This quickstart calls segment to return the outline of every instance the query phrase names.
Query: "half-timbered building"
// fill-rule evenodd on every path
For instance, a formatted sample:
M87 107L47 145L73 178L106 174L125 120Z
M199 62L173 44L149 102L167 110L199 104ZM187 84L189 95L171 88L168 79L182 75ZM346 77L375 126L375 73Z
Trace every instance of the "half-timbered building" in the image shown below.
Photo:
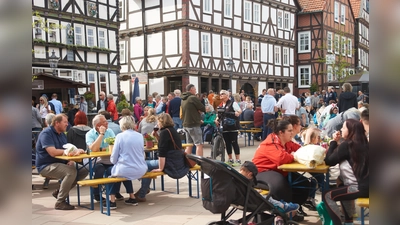
M140 84L140 95L143 99L145 95L155 91L165 95L175 89L183 90L187 84L191 83L196 85L198 92L217 91L230 88L230 78L232 78L231 86L234 93L244 89L246 93L256 97L265 88L271 87L275 88L288 86L293 87L295 72L295 16L298 9L297 3L292 0L265 1L253 0L134 0L126 1L120 0L120 7L123 11L121 21L120 36L121 76L128 77L132 74L136 74L149 81L138 80L142 83L148 82L148 86ZM121 88L129 93L130 81L121 82ZM229 71L228 63L231 58L234 64L233 71ZM144 73L149 76L140 76Z
M295 85L295 93L309 92L310 88L312 84L317 84L319 90L326 89L329 82L349 76L355 72L354 28L355 28L353 11L351 9L349 0L299 0L301 9L297 16L297 42L296 55L297 73Z
M351 5L355 18L355 36L354 45L356 50L355 52L355 59L356 67L360 70L369 71L369 0L350 0Z
M49 59L54 51L55 56L59 58L58 65L55 69L55 75L61 78L65 78L84 83L89 85L89 88L79 88L77 92L73 89L57 90L49 90L45 86L43 92L57 92L60 100L66 100L74 104L74 94L82 94L90 90L96 97L91 101L97 101L99 92L103 91L107 94L111 93L117 96L118 92L119 64L118 44L117 44L119 32L118 17L118 0L32 0L32 22L33 26L32 33L32 74L45 73L53 74L53 68L50 68Z

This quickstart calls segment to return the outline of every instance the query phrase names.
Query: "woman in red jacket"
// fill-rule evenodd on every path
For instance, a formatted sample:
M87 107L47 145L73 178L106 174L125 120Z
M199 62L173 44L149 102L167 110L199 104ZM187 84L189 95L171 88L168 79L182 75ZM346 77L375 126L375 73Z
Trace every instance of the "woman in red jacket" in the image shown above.
M293 138L293 126L289 121L283 120L269 120L268 125L273 131L273 133L269 134L265 140L260 144L256 151L252 161L257 167L259 172L256 178L268 184L269 191L274 199L280 199L287 202L292 202L302 205L307 199L309 193L300 190L304 188L291 188L287 178L287 173L278 169L278 166L285 164L292 163L294 159L293 154L287 152L284 146ZM295 185L309 187L310 185L308 181L298 173L292 173L292 179L296 181L299 177L302 181ZM296 221L300 221L304 218L297 216Z

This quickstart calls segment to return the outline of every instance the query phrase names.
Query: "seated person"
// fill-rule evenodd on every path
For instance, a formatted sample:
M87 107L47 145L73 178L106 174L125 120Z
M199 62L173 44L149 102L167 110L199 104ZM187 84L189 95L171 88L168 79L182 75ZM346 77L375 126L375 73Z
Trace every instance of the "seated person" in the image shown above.
M134 130L136 126L132 118L128 116L121 118L120 123L121 133L116 137L114 147L111 155L110 160L113 165L111 169L111 177L123 177L129 179L123 182L127 192L130 196L128 200L125 201L125 204L132 205L139 205L134 195L132 181L141 178L147 171L146 163L144 159L144 141L142 135ZM119 193L121 182L112 184L110 192L110 209L116 209L115 194ZM106 202L104 202L104 206L106 207Z
M258 170L254 163L250 161L245 161L240 168L239 172L248 179L252 181L253 185L257 185L257 182L256 177L258 173ZM296 211L299 207L299 205L294 203L289 203L282 201L275 200L272 196L267 200L276 207L280 208L282 212L288 213L292 211Z
M65 134L68 123L68 117L64 114L57 114L54 118L50 126L42 131L36 144L36 166L40 175L47 177L51 177L62 180L60 188L53 192L52 194L57 200L55 204L55 209L60 210L72 210L76 208L65 201L68 196L70 191L76 184L77 180L83 180L88 175L88 171L85 169L76 169L73 161L68 161L55 158L55 156L59 156L66 155L62 145L67 144L67 138ZM73 155L78 155L85 152L83 149L76 149Z
M215 121L216 117L216 113L214 112L214 108L210 105L208 105L205 107L206 111L204 115L204 119L202 120L201 121L202 125L201 126L203 127L207 125L212 125L210 126L216 127Z
M256 108L254 112L254 127L258 128L262 128L263 126L263 114L261 108L261 104L257 104ZM258 141L261 141L262 132L261 132L254 134L254 138Z

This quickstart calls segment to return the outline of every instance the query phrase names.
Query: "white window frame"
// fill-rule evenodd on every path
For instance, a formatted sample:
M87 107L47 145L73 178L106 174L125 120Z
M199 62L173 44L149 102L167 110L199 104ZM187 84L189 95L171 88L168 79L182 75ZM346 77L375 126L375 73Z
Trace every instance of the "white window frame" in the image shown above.
M281 65L281 46L275 46L274 49L274 59L275 65Z
M75 45L84 45L84 41L83 37L85 36L84 34L84 30L83 25L77 24L75 24L74 27L74 37L75 35L74 39ZM80 43L78 43L78 37L80 37ZM79 29L76 28L80 28L80 34L78 31Z
M48 35L48 42L59 42L59 29L57 27L57 21L47 21ZM51 28L51 25L54 24L53 28Z
M222 42L223 46L223 57L228 59L231 58L231 41L229 37L223 37L223 44Z
M298 87L301 88L309 88L311 84L311 65L306 65L304 66L298 66ZM302 71L302 69L308 69L308 82L310 84L306 85L308 84L302 84L302 80L306 81L307 79L301 79Z
M281 10L277 10L277 26L279 29L283 29L283 11Z
M290 30L290 13L288 12L284 12L283 23L283 28L286 30Z
M232 0L225 0L224 5L224 13L225 17L233 18L232 17Z
M99 83L100 91L104 91L105 93L109 93L108 78L108 73L104 72L99 72ZM104 84L106 88L106 90L101 89L102 84ZM105 78L105 81L101 81L103 74Z
M126 43L125 41L121 41L119 42L120 46L119 52L120 58L120 62L121 64L125 64L126 62Z
M95 27L91 27L87 26L86 29L86 44L87 42L86 46L90 47L97 46L96 28ZM93 38L93 44L91 44L90 45L89 38ZM93 34L92 36L88 34L90 33L89 30L93 30Z
M311 32L309 31L305 31L303 32L299 32L298 35L298 51L299 53L303 53L310 52L311 50ZM302 37L303 35L307 35L304 37L308 37L308 40L306 44L304 39L304 43L301 42L303 42ZM304 45L308 45L308 50L307 48L306 50ZM304 46L304 50L303 48L302 46Z
M332 53L333 49L333 36L332 32L327 32L327 51L331 53Z
M346 44L347 46L346 40L347 38L343 36L341 38L341 43L340 48L341 46L341 52L343 56L346 56L347 55L346 48Z
M107 35L107 29L98 28L98 47L103 48L108 48ZM101 37L100 34L102 32L104 32L104 37ZM104 41L104 46L101 46L102 41Z
M339 2L335 1L334 4L334 20L335 22L339 22L339 12L340 6Z
M327 69L327 81L329 82L334 80L333 69L332 71L332 66L329 66L328 64Z
M252 7L251 2L247 1L244 1L244 18L243 18L245 22L252 22Z
M261 9L260 4L254 3L253 6L253 23L258 24L260 24L261 13Z
M41 23L39 19L35 17L33 19L34 24L33 31L33 38L36 39L45 40L44 35L43 36L44 32L43 29L41 27Z
M345 22L346 16L345 16L346 14L346 5L342 4L341 5L341 14L340 18L341 20L341 24L344 24L345 26Z
M339 35L335 34L334 45L334 50L335 54L339 54L340 48L340 39Z
M206 13L210 13L211 15L212 11L212 0L203 0L203 12Z
M283 66L289 66L289 53L290 55L289 51L289 48L285 47L283 47Z
M243 60L244 61L250 61L249 52L249 45L250 45L249 41L242 41L242 48L243 56L242 54Z
M253 41L252 46L252 61L255 62L259 62L259 43L254 43Z
M125 0L119 0L119 21L125 21L126 17L125 16Z
M211 43L211 38L209 33L202 33L201 36L202 38L201 39L202 47L201 45L202 49L202 55L209 56L211 56L211 47L210 49Z

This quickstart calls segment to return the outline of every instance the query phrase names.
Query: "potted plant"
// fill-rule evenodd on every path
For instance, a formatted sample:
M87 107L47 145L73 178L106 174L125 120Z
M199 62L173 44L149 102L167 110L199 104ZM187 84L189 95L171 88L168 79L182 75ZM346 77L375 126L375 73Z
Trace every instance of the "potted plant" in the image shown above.
M147 148L151 148L154 147L154 143L152 142L156 139L153 136L147 133L146 132L143 136Z
M115 140L115 137L107 137L109 138L105 138L104 141L106 143L110 146L108 146L108 151L111 152L112 152Z

